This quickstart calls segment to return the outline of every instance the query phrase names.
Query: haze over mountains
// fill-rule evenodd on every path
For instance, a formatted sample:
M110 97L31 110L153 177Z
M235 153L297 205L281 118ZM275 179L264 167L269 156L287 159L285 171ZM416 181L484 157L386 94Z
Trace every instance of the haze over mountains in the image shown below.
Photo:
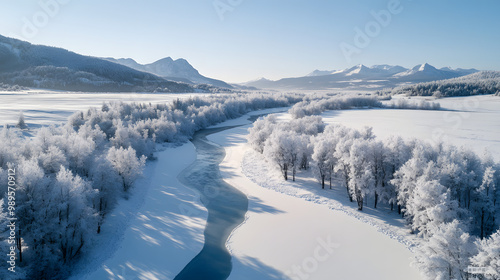
M264 78L246 83L244 85L260 88L285 89L328 89L332 88L347 89L379 89L412 83L426 82L459 77L479 71L475 69L460 69L444 68L438 69L426 63L408 69L400 66L382 65L377 65L370 67L361 64L350 68L330 71L316 70L304 77L286 78L275 81L268 80Z

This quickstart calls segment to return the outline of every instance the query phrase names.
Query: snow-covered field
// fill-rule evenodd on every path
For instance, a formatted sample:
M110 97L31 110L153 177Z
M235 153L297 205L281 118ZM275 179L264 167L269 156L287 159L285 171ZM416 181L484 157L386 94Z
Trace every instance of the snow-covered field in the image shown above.
M410 250L412 238L403 227L403 221L383 208L375 210L368 208L361 213L354 210L345 197L345 190L330 191L326 197L319 197L317 182L302 176L297 179L297 187L274 176L272 167L266 164L247 146L245 137L249 123L248 115L226 122L217 126L246 125L211 135L207 138L226 148L226 157L220 166L222 175L228 183L245 193L249 200L249 209L244 223L234 230L227 244L233 255L233 269L230 279L422 279L417 270L410 266L413 254ZM199 199L199 195L177 181L177 175L195 159L195 148L189 143L176 148L168 147L155 154L159 159L148 163L144 177L136 183L129 200L122 200L109 216L94 247L75 270L72 280L97 279L172 279L203 247L203 235L207 214ZM481 154L486 148L496 160L500 160L500 98L491 96L437 99L445 111L394 110L390 109L332 111L322 114L326 123L337 123L356 128L371 125L377 138L398 135L467 146ZM15 123L20 110L24 112L28 125L36 126L63 122L75 111L101 105L103 101L146 102L167 102L177 98L190 97L185 94L76 94L48 92L44 93L0 93L0 113L3 123ZM249 115L277 112L284 112L283 108L256 112ZM290 114L279 113L279 120L290 120Z
M322 114L325 123L340 123L346 126L360 129L366 126L372 126L375 134L380 140L392 135L399 135L406 138L415 138L424 139L433 143L442 142L459 146L465 146L472 149L480 155L484 153L485 149L492 154L496 161L500 161L500 97L491 96L479 96L437 99L432 102L439 102L444 111L403 110L382 109L329 111Z
M83 93L36 90L28 90L30 91L12 92L4 92L0 91L0 115L1 117L0 126L7 124L15 124L19 117L19 112L23 111L27 125L41 125L58 124L66 121L67 117L79 110L86 110L90 107L96 107L101 106L103 102L118 101L128 102L161 103L169 102L175 99L189 97L195 95L200 96L204 94L171 94L157 93L153 94L147 93Z

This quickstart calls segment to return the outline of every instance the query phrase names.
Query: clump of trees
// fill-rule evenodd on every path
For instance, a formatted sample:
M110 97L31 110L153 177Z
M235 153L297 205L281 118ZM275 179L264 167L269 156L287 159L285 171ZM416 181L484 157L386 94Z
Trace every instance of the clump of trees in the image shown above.
M104 103L101 108L93 108L73 114L64 125L41 127L33 138L26 138L18 128L4 126L0 133L0 225L6 222L6 193L8 189L8 169L15 169L17 177L16 208L19 230L16 234L22 244L19 248L16 271L26 279L64 279L69 275L70 268L91 245L93 240L101 231L102 224L106 222L106 217L120 198L127 196L134 183L142 174L146 159L155 152L155 143L168 142L182 142L191 138L196 131L226 120L238 117L252 110L288 106L301 100L300 95L233 94L229 95L216 95L200 98L179 99L168 104ZM0 247L8 244L4 226L0 231ZM9 271L0 271L0 279L10 279Z
M440 104L436 102L429 102L424 100L420 100L416 102L410 102L408 99L400 98L384 106L387 108L396 109L400 109L421 110L440 110L441 108Z
M298 119L306 116L319 115L324 112L330 110L364 109L379 108L401 109L422 110L440 110L440 104L438 103L421 100L418 102L411 102L405 99L398 99L397 101L387 104L383 104L381 101L388 99L387 95L380 97L369 95L355 95L349 94L347 95L337 95L333 96L327 95L312 95L304 98L304 101L295 104L289 111L293 118Z
M313 96L305 100L294 105L289 111L293 118L301 118L306 116L317 115L328 110L341 110L359 108L380 108L384 106L376 97L370 96L332 96Z
M0 82L0 91L19 91L26 90L29 89L15 84L13 85L9 84L5 84Z
M249 131L248 142L255 150L263 154L267 161L274 163L280 168L286 181L288 172L295 173L297 154L310 162L304 166L310 165L322 188L329 182L331 189L333 180L347 191L347 195L351 202L355 202L359 211L370 202L375 208L381 203L390 205L391 210L397 206L397 211L406 219L409 229L423 239L422 245L417 251L416 263L430 279L466 279L467 266L487 265L490 269L485 279L498 279L498 265L492 263L499 260L497 249L498 245L500 182L500 165L492 160L490 155L479 156L467 148L441 144L432 145L420 140L405 140L400 137L392 137L385 140L377 140L370 129L356 130L336 124L324 127L320 118L308 117L296 119L280 124L272 115L257 121ZM320 127L321 129L306 129L309 127Z

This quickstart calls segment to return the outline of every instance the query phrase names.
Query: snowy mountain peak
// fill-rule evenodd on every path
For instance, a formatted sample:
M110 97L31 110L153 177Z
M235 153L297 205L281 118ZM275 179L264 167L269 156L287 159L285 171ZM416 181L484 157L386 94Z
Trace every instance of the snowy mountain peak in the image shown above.
M170 57L166 57L149 64L140 64L132 59L120 59L106 58L106 60L124 65L140 71L151 73L167 79L189 83L194 83L209 84L220 87L231 88L231 86L222 81L208 78L200 74L187 60L180 58L175 60Z
M270 82L273 80L270 80L264 77L260 77L254 80L248 82Z
M163 58L159 60L158 60L155 62L153 63L172 63L175 61L170 57L166 57L164 58Z
M424 71L436 71L437 69L431 65L427 63L426 63L419 65L416 66L411 70L423 72Z
M332 74L332 73L336 71L323 70L319 70L317 69L313 71L306 76L320 76Z
M447 66L448 67L443 67L438 70L447 71L453 71L455 70L451 67Z
M348 74L347 72L346 76L349 76L357 74L362 74L369 73L371 69L361 64L360 64L348 69Z

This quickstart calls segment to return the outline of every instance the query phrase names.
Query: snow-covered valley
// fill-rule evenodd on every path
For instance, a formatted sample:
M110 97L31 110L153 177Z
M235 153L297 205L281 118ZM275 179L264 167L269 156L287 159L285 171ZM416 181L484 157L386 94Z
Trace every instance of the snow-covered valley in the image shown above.
M348 200L340 181L333 179L333 189L322 190L315 177L314 168L298 172L296 182L284 181L278 168L246 144L251 115L275 114L278 123L293 120L288 107L255 111L233 120L228 120L212 127L237 127L210 135L207 139L225 148L226 156L220 166L220 173L226 182L245 194L249 201L245 221L232 232L225 244L232 257L232 269L228 279L327 279L333 275L345 279L425 279L414 265L414 249L420 245L420 239L413 235L403 219L385 203L375 209L371 206L373 200L368 199L362 212L358 211L356 204ZM106 217L99 234L72 271L71 280L110 279L174 279L199 252L205 244L204 233L208 214L200 199L200 193L180 183L177 178L196 158L196 150L190 142L181 146L158 144L152 161L148 162L142 178L137 180L130 191ZM381 140L393 135L420 139L429 142L438 130L442 132L439 139L449 144L470 146L479 154L486 149L498 160L498 129L487 129L498 126L499 102L496 96L479 96L475 97L437 99L444 110L359 109L326 111L320 115L326 124L338 124L359 129L372 125L374 135ZM110 95L78 94L81 102L75 104L63 93L27 94L22 104L30 132L34 136L39 127L57 123L74 110L90 107L106 110L102 100L131 102L169 103L192 95L142 95L136 100L137 95ZM60 110L46 122L43 115L54 110L54 102L58 102ZM16 115L9 107L5 105L6 114ZM15 98L6 94L1 98ZM28 110L37 105L37 111ZM16 122L12 116L11 124Z

